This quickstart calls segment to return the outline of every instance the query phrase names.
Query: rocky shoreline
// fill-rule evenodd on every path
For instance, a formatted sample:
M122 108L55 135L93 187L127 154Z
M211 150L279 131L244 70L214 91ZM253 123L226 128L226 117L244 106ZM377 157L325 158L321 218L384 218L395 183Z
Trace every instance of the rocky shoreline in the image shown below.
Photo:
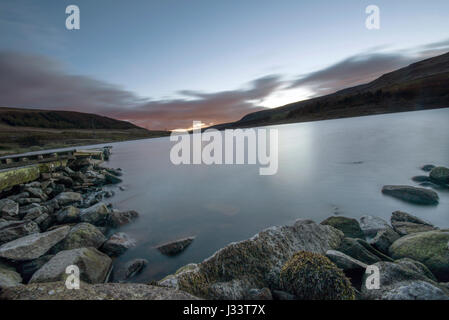
M128 262L123 270L114 270L114 283L110 283L113 259L136 245L135 240L118 229L138 218L138 213L134 211L121 212L102 201L114 195L114 190L104 190L104 186L121 182L121 170L103 167L95 160L85 157L71 162L48 173L44 173L35 181L15 187L0 198L0 299L165 299L295 300L300 299L319 299L345 300L362 299L403 300L414 299L449 300L449 229L439 229L423 219L402 211L394 211L389 222L374 216L363 216L358 220L342 216L332 216L319 223L305 219L297 220L293 225L267 228L250 239L230 244L200 263L187 265L161 280L150 284L122 283L138 273L149 264L145 259L136 259ZM408 186L386 186L381 192L405 201L435 206L439 199L436 191ZM426 166L422 170L430 171L429 176L419 177L420 182L434 184L440 188L446 188L449 183L449 168ZM157 249L163 254L174 255L186 249L195 238L191 237L160 245ZM66 268L70 265L79 266L81 284L78 290L67 290L65 283L67 277ZM366 284L370 276L366 271L369 265L380 270L380 289L368 289Z

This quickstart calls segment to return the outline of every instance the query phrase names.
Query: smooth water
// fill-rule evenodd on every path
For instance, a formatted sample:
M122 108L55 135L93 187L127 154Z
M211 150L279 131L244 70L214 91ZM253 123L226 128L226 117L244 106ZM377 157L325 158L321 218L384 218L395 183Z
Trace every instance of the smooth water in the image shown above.
M275 126L279 131L279 169L277 174L272 176L259 176L259 165L186 165L176 166L170 163L169 152L174 143L165 138L115 143L108 166L123 169L123 184L125 191L118 191L111 201L118 209L138 211L141 215L137 221L121 228L138 241L138 246L126 253L115 261L116 268L133 258L146 258L151 263L132 281L143 282L160 279L188 263L201 261L228 243L249 238L266 227L288 224L299 218L309 218L318 222L335 214L358 218L364 215L375 215L388 220L394 210L402 210L421 217L441 227L449 227L449 191L439 190L440 204L436 206L421 206L409 204L382 194L381 189L384 184L397 184L418 185L411 180L413 176L426 174L418 168L425 164L449 166L449 109L432 110ZM161 243L192 235L197 237L190 247L176 257L164 257L153 247Z

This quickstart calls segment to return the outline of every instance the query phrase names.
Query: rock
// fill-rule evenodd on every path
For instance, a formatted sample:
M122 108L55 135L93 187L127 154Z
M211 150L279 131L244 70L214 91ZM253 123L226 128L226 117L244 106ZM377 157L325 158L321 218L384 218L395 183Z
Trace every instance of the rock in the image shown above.
M390 228L386 228L388 229L378 231L378 232L375 237L370 240L369 243L371 245L376 249L383 253L384 254L388 254L389 247L391 246L393 242L400 238L400 235Z
M159 285L177 288L208 299L229 299L233 300L244 299L250 289L266 287L272 290L280 288L279 277L280 271L285 262L297 252L303 250L323 254L327 251L338 247L343 237L342 232L330 226L317 224L307 220L299 220L292 226L273 227L265 230L248 240L229 244L204 261L197 265L190 265L182 268L176 273L167 277L160 281ZM217 294L217 283L223 288L227 285L228 290L224 290L222 295Z
M435 166L430 164L429 164L422 166L421 169L422 170L426 172L430 172L434 167L435 169Z
M409 258L422 263L435 275L438 280L443 282L449 280L449 250L448 246L449 238L449 231L444 231L436 230L426 232L414 233L403 237L395 241L391 246L389 250L391 257L395 259Z
M186 249L193 241L196 237L190 237L186 238L177 240L157 246L156 248L163 254L171 256L176 255L180 253Z
M261 289L253 289L249 290L248 296L247 296L246 300L273 300L273 297L269 288L263 288Z
M439 200L438 194L434 191L428 189L409 186L397 186L387 185L382 188L382 193L408 202L425 205L434 205L438 204Z
M22 206L34 203L40 203L43 201L39 198L22 198L17 200L18 204Z
M272 293L273 299L276 300L295 300L295 296L287 292L279 290L273 290Z
M21 284L22 283L22 279L19 273L17 273L15 269L11 266L9 266L1 262L0 263L0 291L4 289L16 286Z
M39 233L40 231L38 224L33 221L11 221L4 223L0 223L0 245L10 242L19 238L27 236L31 234Z
M106 183L111 184L117 184L122 182L122 180L116 176L108 172L104 172L103 174L105 177Z
M394 223L394 229L398 234L402 236L414 233L424 232L434 230L436 230L436 228L432 226L407 222L398 222Z
M431 180L439 184L449 184L449 168L443 167L434 167L430 172L429 176Z
M18 261L23 261L36 259L43 255L47 252L60 241L65 238L70 230L70 227L67 226L43 233L37 233L26 236L4 244L0 248L0 257L3 258Z
M409 268L409 266L405 264L394 263L390 262L380 262L373 265L379 268L380 281L379 285L379 289L368 289L364 284L361 289L361 295L362 299L372 300L383 299L394 299L395 295L399 297L399 293L408 291L413 292L421 292L414 290L413 291L401 289L400 288L405 286L413 288L417 288L412 282L424 282L428 283L432 286L437 287L443 290L438 284L421 272L417 272L417 268ZM408 299L407 297L414 299L422 299L427 295L421 293L419 297L413 294L409 295L400 294L401 299ZM369 274L365 274L363 281L363 283L366 283Z
M103 253L94 248L79 248L77 249L61 251L53 257L37 271L31 278L30 283L52 282L63 281L69 276L66 272L67 266L75 265L80 269L80 280L89 283L103 283L106 281L112 265L112 259Z
M365 238L364 234L361 229L359 223L356 219L349 218L341 216L332 216L321 222L321 224L325 225L329 225L343 232L345 235L347 237L364 239Z
M426 225L433 226L432 224L417 217L402 211L396 211L392 213L391 221L392 225L397 222L408 222L413 223Z
M61 192L63 193L59 193L55 198L59 205L62 206L70 205L71 204L82 201L82 197L80 193L72 192Z
M48 198L46 194L44 192L40 187L28 187L27 189L26 187L24 191L29 193L32 197L37 198L39 198L44 201L48 200Z
M21 211L23 214L23 220L33 220L44 214L44 207L40 206L41 205L37 205L33 207L32 207L25 211Z
M436 278L428 268L423 264L417 261L407 258L403 258L395 261L394 262L398 264L414 271L427 277L427 278L432 280L436 282L437 280Z
M385 230L389 228L391 229L387 221L386 221L381 218L373 216L362 216L360 219L360 226L362 230L367 238L372 238L376 236L378 232L378 231Z
M326 252L326 256L339 268L342 269L345 274L350 280L352 284L355 288L360 289L362 283L362 279L364 274L367 267L366 264L351 257L341 252L334 250L330 250Z
M135 240L130 237L125 233L121 232L112 235L103 245L101 249L104 252L110 256L118 256L122 254L129 249L136 246L136 244Z
M90 223L97 226L104 226L108 224L109 220L110 213L108 207L103 203L97 203L95 205L85 209L81 210L80 215L80 217L81 221Z
M431 179L427 176L414 176L413 178L412 176L412 181L420 183L421 182L429 182L430 180Z
M80 221L80 210L77 208L73 206L69 206L64 208L56 214L56 218L59 223L75 223L79 221Z
M148 263L149 262L145 259L134 259L126 264L126 279L128 279L134 276L142 271Z
M447 294L441 289L427 282L423 281L411 281L399 284L390 290L384 293L381 298L383 300L449 300L449 295Z
M38 283L27 285L22 285L4 290L0 295L0 300L93 300L199 300L195 296L179 290L143 284L131 283L122 283L90 284L82 282L79 290L71 290L67 289L64 282L55 282L51 283Z
M101 247L106 240L106 239L102 232L93 225L88 223L79 223L73 227L65 238L51 249L52 253L56 253L63 250L68 250L86 247L92 247L97 249Z
M1 199L0 202L0 218L2 218L8 220L17 220L18 218L19 211L19 207L18 203L10 199Z
M21 274L24 283L28 283L34 273L38 270L51 259L54 255L45 255L38 258L34 260L26 261L19 265L18 264L17 271Z
M9 199L16 202L20 199L27 198L31 197L29 196L31 195L27 192L22 192L16 195L9 196L8 199ZM1 199L0 201L1 203Z
M111 227L116 228L127 224L136 219L139 215L136 211L126 211L124 212L114 212L110 213L109 219L109 223Z
M367 243L359 239L358 240L351 238L344 238L342 241L338 250L339 251L353 258L369 265L373 264L380 261L384 259L391 261L391 259L382 254L373 248Z
M72 179L69 177L65 176L61 176L57 181L56 179L56 183L64 185L66 188L70 188L72 187L74 183Z
M280 277L281 287L286 291L294 295L297 299L306 300L355 300L355 293L348 278L344 274L341 270L326 257L322 255L310 252L300 251L287 261L281 270Z

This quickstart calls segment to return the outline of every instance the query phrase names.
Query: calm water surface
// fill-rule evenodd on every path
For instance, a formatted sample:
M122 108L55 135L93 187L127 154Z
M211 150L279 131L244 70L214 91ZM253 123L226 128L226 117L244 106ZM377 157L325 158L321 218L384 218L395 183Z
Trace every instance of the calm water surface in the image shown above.
M380 191L384 184L399 184L418 185L410 180L413 176L425 174L418 168L424 164L449 165L449 109L433 110L275 126L279 131L279 169L277 175L260 177L257 165L197 166L174 166L169 159L169 152L174 143L167 138L153 139L119 143L115 143L109 166L122 168L125 191L117 191L112 201L116 208L125 210L132 209L142 214L137 221L121 229L134 237L138 242L138 246L115 261L116 269L132 258L146 258L150 262L146 269L134 281L143 282L159 279L175 271L181 266L191 262L199 262L230 242L246 239L268 226L288 224L299 218L310 218L318 222L332 215L337 214L358 218L364 215L374 215L389 219L394 210L403 210L424 218L441 227L449 227L449 192L439 190L440 202L439 206L417 206L383 195ZM190 247L177 257L164 257L153 247L158 244L190 235L198 236Z

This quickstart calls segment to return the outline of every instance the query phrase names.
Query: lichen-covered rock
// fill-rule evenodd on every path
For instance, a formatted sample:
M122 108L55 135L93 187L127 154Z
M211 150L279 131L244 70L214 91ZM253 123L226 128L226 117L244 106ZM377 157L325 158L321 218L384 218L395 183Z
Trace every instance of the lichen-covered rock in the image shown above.
M157 246L156 248L163 254L171 256L176 255L180 253L186 249L193 241L196 237L187 237L189 238L185 238L173 241Z
M40 231L38 224L33 221L7 221L9 222L0 223L0 245L17 239L32 234L41 232Z
M55 198L58 203L60 206L64 206L72 204L77 202L82 201L82 196L80 193L72 192L60 192Z
M7 220L16 220L18 219L19 211L19 207L18 203L10 199L1 199L0 202L0 218Z
M434 205L438 204L439 200L438 194L435 191L423 188L419 188L410 186L397 186L387 185L382 188L382 193L408 202L425 205Z
M379 289L368 289L364 284L361 289L361 298L368 300L391 299L395 299L395 297L402 297L399 299L424 299L425 295L421 296L411 293L414 292L421 292L418 290L405 290L401 287L406 287L417 288L412 283L417 281L429 283L431 286L439 288L447 294L447 290L431 279L427 276L427 272L423 272L420 268L416 266L410 268L410 264L402 262L398 263L387 262L382 261L373 265L379 268L379 274L380 278ZM363 281L366 284L369 274L365 274ZM408 291L411 294L403 294Z
M280 275L281 285L284 290L294 295L297 299L306 300L353 300L355 297L355 292L349 280L339 268L323 255L309 252L302 251L297 253L286 262L281 271Z
M16 286L20 284L21 284L22 280L20 274L16 272L16 271L13 267L0 262L0 291L7 288Z
M136 219L139 215L136 211L130 210L132 211L118 212L111 212L109 218L109 225L114 228L117 228L127 224Z
M26 285L22 285L7 289L1 292L0 296L0 300L94 300L198 300L198 298L188 293L170 288L166 288L142 284L132 283L119 283L91 284L80 282L80 290L71 290L67 289L64 282L53 282L51 283L38 283Z
M73 206L67 206L61 210L56 214L56 218L59 223L71 223L78 222L80 219L80 210L77 208Z
M329 225L343 232L346 237L365 239L365 236L360 227L359 223L356 219L339 216L333 216L328 218L320 223L324 225Z
M94 248L80 248L78 249L61 251L53 257L36 272L31 278L30 283L50 282L63 281L70 275L66 273L67 266L75 265L80 269L80 279L85 282L90 283L102 283L106 281L111 268L112 260L108 256Z
M90 223L97 226L104 226L108 224L109 220L110 213L108 208L105 204L101 202L94 205L88 208L81 210L80 217L81 221L85 222Z
M366 215L367 216L362 216L360 219L360 226L362 230L367 238L371 238L375 237L378 232L382 230L387 230L385 229L391 228L388 223L388 222L379 217Z
M430 172L429 177L434 181L441 184L449 184L449 168L443 167L434 167Z
M449 238L449 231L444 231L436 230L432 231L411 234L403 237L394 242L389 249L390 254L394 259L409 258L422 263L429 268L432 273L436 276L439 281L449 281L449 250L448 246Z
M136 241L125 233L121 232L112 235L103 245L101 249L104 252L110 256L117 256L121 255L129 249L136 246Z
M407 281L398 284L390 290L384 293L381 298L383 300L449 300L449 295L440 288L428 282L424 281Z
M297 252L301 250L324 254L327 250L336 249L344 236L342 232L330 226L317 224L309 220L298 220L294 225L268 228L248 240L229 244L198 265L190 265L173 275L168 276L159 282L160 285L174 287L191 293L197 296L213 299L244 299L251 288L265 288L276 289L280 288L279 277L280 271L285 262ZM217 296L217 286L222 288L222 294ZM227 288L222 284L228 283Z
M52 248L52 252L56 253L63 250L68 250L86 247L93 247L97 249L101 247L106 240L105 236L103 234L100 230L93 225L88 223L80 223L71 228L71 229L67 236L60 242Z
M0 191L5 190L19 184L26 183L38 179L40 174L40 170L38 166L25 166L27 167L16 168L9 170L5 170L0 172Z
M43 233L37 233L26 236L4 244L0 248L0 257L3 258L18 261L23 261L36 259L48 252L53 246L66 237L70 229L67 225L54 230Z
M402 236L407 235L412 233L423 232L427 231L436 230L436 228L431 224L417 217L402 211L396 211L392 213L391 222L394 229L398 234Z

